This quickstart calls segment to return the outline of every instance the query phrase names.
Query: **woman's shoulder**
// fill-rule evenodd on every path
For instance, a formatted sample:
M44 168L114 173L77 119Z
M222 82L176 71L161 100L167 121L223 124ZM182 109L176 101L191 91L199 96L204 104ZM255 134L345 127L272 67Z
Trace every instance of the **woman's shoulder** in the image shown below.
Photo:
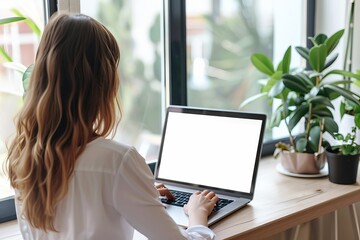
M125 157L129 152L136 151L132 146L109 139L101 138L97 138L91 142L87 145L84 151L79 157L76 164L75 171L99 171L114 172L123 162Z
M96 149L101 150L99 149L115 152L121 152L126 153L128 150L133 148L133 147L124 143L119 142L112 139L108 139L101 137L99 137L89 143L88 144L86 148L87 149Z

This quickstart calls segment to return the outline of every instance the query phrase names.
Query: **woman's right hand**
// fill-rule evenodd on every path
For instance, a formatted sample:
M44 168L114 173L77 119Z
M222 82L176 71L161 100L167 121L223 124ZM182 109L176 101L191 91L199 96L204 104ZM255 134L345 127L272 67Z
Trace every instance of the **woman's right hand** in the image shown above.
M214 192L211 192L207 190L203 190L202 192L198 191L194 193L193 193L188 202L184 207L185 214L186 213L189 217L189 227L191 226L198 225L202 225L207 226L207 220L215 205L218 201L218 198Z

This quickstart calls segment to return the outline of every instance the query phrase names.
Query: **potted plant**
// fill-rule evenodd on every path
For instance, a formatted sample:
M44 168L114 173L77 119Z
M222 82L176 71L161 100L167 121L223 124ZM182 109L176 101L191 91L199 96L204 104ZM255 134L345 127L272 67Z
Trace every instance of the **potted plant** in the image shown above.
M338 144L333 145L326 148L326 155L329 167L329 180L334 183L341 184L351 184L355 183L357 178L358 166L360 154L360 145L356 143L356 126L352 127L352 131L345 136L343 134L337 133L335 135L335 139L339 141Z
M252 55L251 60L256 69L265 74L268 78L260 81L261 87L260 93L244 101L240 106L241 107L259 98L266 97L274 108L274 99L279 102L273 113L268 126L272 128L277 127L283 122L289 135L289 144L281 143L276 144L275 157L279 157L281 163L286 170L293 173L310 174L317 174L325 164L324 147L329 146L328 142L324 140L323 134L326 132L333 136L338 130L338 125L334 119L333 112L334 107L331 101L341 96L359 105L359 96L348 89L344 88L344 84L351 82L355 79L360 79L360 75L348 71L331 69L332 65L338 57L338 54L333 53L345 30L341 30L328 37L324 34L318 34L317 36L309 38L313 45L309 48L299 46L295 48L297 52L307 62L308 69L300 68L290 69L291 57L291 46L288 47L282 59L275 69L270 59L263 54L257 53ZM294 130L296 126L300 126L302 130L299 134L295 135ZM344 80L344 77L350 78Z

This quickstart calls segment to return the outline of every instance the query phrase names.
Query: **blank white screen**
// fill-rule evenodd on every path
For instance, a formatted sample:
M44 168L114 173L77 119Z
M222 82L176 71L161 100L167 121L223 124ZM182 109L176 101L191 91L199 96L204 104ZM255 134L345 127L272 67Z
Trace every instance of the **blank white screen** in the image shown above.
M196 184L249 193L250 191L258 146L261 129L261 120L253 119L246 119L230 117L199 115L187 113L169 112L161 157L161 163L158 172L158 177L160 178L195 184Z

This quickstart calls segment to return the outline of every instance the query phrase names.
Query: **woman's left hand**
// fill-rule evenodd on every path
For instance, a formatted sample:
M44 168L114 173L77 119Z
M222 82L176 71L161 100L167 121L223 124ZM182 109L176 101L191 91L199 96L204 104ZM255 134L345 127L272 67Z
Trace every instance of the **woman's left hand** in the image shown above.
M171 193L166 187L163 183L155 183L155 186L156 188L159 192L161 196L165 196L168 200L173 200L175 199L173 195Z

